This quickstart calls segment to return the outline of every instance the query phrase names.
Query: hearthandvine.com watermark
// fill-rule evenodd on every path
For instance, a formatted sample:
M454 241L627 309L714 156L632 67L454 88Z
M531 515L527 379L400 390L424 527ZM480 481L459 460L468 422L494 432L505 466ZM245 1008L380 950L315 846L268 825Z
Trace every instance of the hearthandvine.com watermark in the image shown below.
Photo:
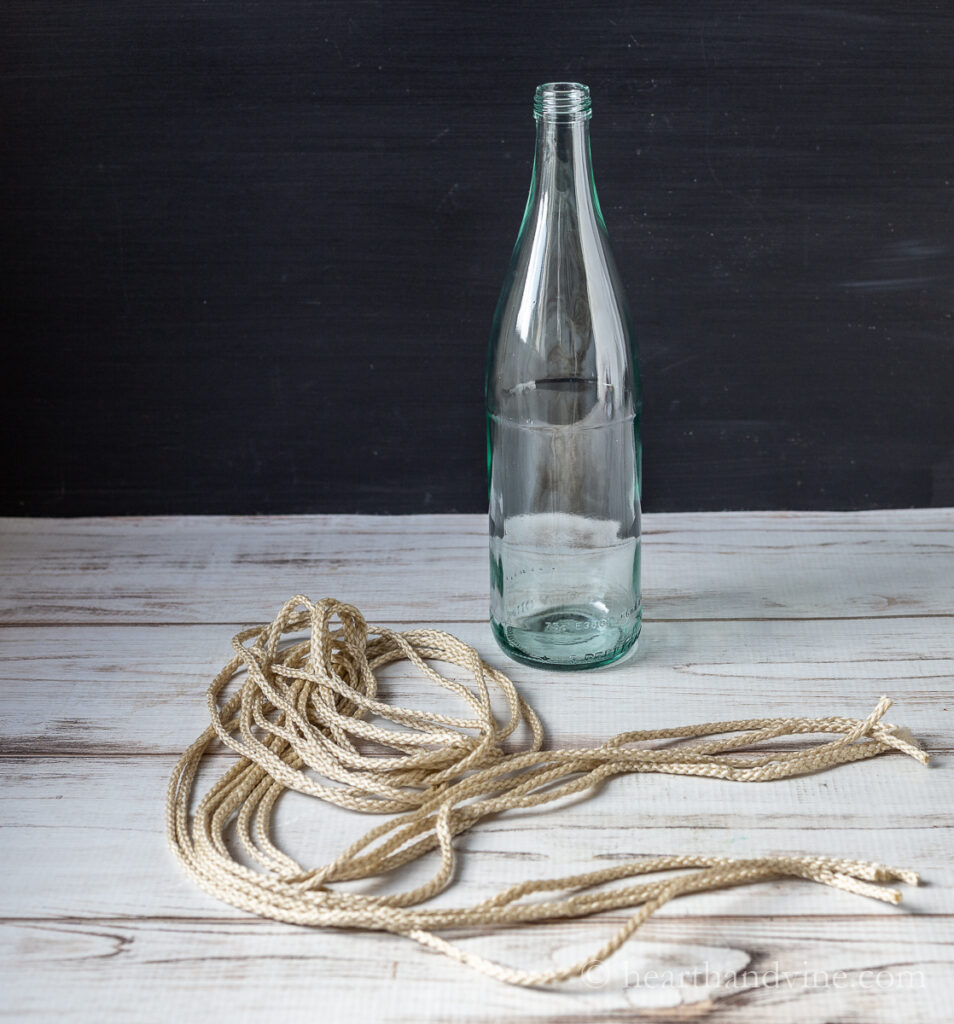
M605 964L596 964L583 973L582 979L590 988L602 988L610 984L649 989L682 988L704 988L708 990L744 989L767 987L796 989L811 988L850 989L890 989L919 990L926 986L924 971L906 968L893 970L868 968L857 970L836 970L812 969L805 963L801 969L783 969L776 960L768 969L739 971L713 970L707 962L685 970L665 970L655 969L630 971L626 966L622 975L618 968L610 972Z

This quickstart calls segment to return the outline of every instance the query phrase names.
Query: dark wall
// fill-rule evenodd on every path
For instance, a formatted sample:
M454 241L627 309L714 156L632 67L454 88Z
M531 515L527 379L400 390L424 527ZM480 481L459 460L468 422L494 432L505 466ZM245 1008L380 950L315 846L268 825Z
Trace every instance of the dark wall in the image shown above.
M483 510L486 499L482 386L490 320L526 199L533 141L532 92L538 81L575 78L592 86L594 164L602 204L639 331L645 382L645 507L651 510L954 505L954 5L947 3L594 2L584 4L327 2L5 0L0 10L2 295L7 348L1 412L7 448L0 512L18 514Z

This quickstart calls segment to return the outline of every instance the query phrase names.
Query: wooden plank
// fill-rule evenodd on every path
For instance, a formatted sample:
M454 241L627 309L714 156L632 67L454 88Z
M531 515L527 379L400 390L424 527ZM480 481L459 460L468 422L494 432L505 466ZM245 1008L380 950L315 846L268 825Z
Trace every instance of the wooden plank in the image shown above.
M397 936L309 930L262 920L143 920L116 918L0 922L0 959L6 1003L20 1020L113 1021L218 1019L227 997L229 1014L245 1022L292 1022L368 1020L412 1024L425 1020L481 1024L515 1019L568 1024L637 1019L702 1019L720 1024L770 1020L775 1024L828 1024L834 1020L886 1024L947 1020L949 980L954 968L951 919L929 919L892 912L843 920L748 916L654 918L613 958L586 979L551 989L517 990L493 982ZM528 968L563 965L599 946L614 928L607 920L566 923L461 939L462 946Z
M843 714L863 717L883 692L897 700L890 719L907 724L933 750L954 750L954 736L940 712L950 706L954 659L944 620L929 618L881 619L798 621L753 620L743 625L712 620L647 622L636 656L594 674L552 674L519 665L501 654L486 623L444 623L446 628L479 650L486 660L512 677L543 720L551 746L593 744L625 728L653 728L730 718ZM234 626L217 624L155 627L45 626L0 628L0 752L25 754L178 753L207 725L204 689L230 656ZM409 705L459 712L456 701L401 662L381 672L386 699ZM463 681L464 672L451 665L441 670ZM401 623L396 628L412 628L425 623Z
M327 1019L581 1021L698 1015L712 1021L947 1020L954 955L954 886L950 703L954 513L940 512L647 516L647 603L671 614L650 615L637 657L598 673L552 676L509 662L491 641L485 610L483 517L59 521L6 521L0 531L0 877L0 980L4 1012L26 1020L192 1019L219 1011L223 990L248 1021L313 1018L318 999ZM172 760L205 725L204 689L228 655L235 628L270 616L281 601L325 570L369 616L402 627L442 623L511 675L543 718L553 745L591 743L621 729L755 715L864 714L882 691L899 698L891 719L908 725L938 754L930 770L898 755L786 782L748 785L646 775L615 780L589 799L492 819L456 841L462 856L455 885L437 904L469 903L523 878L553 876L639 855L701 852L734 856L803 851L877 859L921 870L926 882L897 909L805 883L782 882L696 896L670 905L609 965L603 982L550 992L515 992L391 936L291 928L250 917L207 896L186 878L165 848L161 805ZM377 821L287 793L275 816L278 841L306 864L323 862ZM598 946L612 925L587 921L463 937L469 948L525 966L566 963ZM383 672L383 691L398 702L449 709L455 705L398 664ZM384 886L402 888L423 880L433 864L406 867ZM650 969L677 972L679 983L646 982ZM222 753L204 771L203 782L228 763Z
M269 617L292 594L332 595L359 605L370 620L408 618L425 622L486 621L488 597L486 522L483 516L355 517L312 517L79 520L5 519L1 534L0 621L11 623L249 623ZM915 615L954 615L954 511L939 509L892 512L686 514L646 516L644 609L648 620L830 618Z
M453 887L436 898L435 905L455 905L485 898L507 885L527 878L554 877L644 855L691 853L740 857L799 852L878 860L920 870L929 886L904 889L906 910L923 914L954 913L954 865L950 864L952 805L949 777L907 759L886 757L867 764L846 765L830 773L766 784L734 784L705 779L644 775L615 779L591 796L532 811L510 812L485 822L456 841L462 857ZM0 758L0 875L6 882L0 917L135 916L243 916L204 894L186 877L165 847L162 806L170 762L163 758ZM844 893L777 882L732 892L704 894L673 904L665 913L860 914L895 913L890 909ZM296 793L286 793L279 802L275 825L277 841L292 855L311 866L322 864L383 819L330 806ZM421 883L433 872L435 861L422 861L400 870L383 890ZM225 766L220 762L203 773L199 785L212 780Z

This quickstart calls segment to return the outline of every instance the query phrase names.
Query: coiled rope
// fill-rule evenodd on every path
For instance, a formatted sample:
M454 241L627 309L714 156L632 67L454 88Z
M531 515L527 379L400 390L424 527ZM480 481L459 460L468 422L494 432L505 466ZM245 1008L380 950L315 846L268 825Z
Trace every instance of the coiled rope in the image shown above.
M901 892L872 883L898 880L917 885L917 873L870 862L808 856L743 859L696 856L649 857L590 872L516 884L477 904L452 909L419 906L453 882L457 860L453 839L489 815L516 808L530 808L591 789L612 776L635 772L660 772L756 783L813 772L896 750L927 764L928 757L905 730L881 721L891 702L884 696L867 718L756 719L622 733L593 748L544 750L541 722L507 676L483 662L476 650L448 633L427 629L398 632L367 624L357 608L327 598L316 603L295 595L270 624L242 630L233 640L235 655L212 682L207 695L211 724L180 758L169 782L166 809L168 843L185 869L208 893L243 910L289 923L382 930L403 935L504 982L528 987L574 978L612 955L655 910L676 896L787 876L806 879L891 903L900 902ZM467 952L434 934L436 928L516 924L580 916L626 907L638 909L599 950L569 967L536 971L515 969ZM278 797L287 787L356 811L398 814L365 834L327 865L305 869L270 840L270 820ZM399 707L378 699L375 669L405 658L432 682L464 700L469 718ZM389 896L336 890L331 883L382 875L438 849L439 865L427 883ZM194 783L202 758L217 738L240 756L190 812ZM798 750L752 753L751 747L769 739L827 733L837 737ZM508 754L500 746L524 722L531 735L524 751ZM471 673L469 687L438 673L429 662L447 662ZM594 888L605 883L678 870L695 870L613 888ZM509 717L497 722L491 707L491 686L505 698ZM229 849L230 836L262 870L243 866ZM241 689L223 702L226 684L244 671ZM308 629L308 639L284 644L284 636ZM676 741L649 749L633 745L645 741ZM524 902L525 896L555 893L554 899ZM367 751L368 743L386 747L390 755ZM396 728L377 725L370 718L391 722Z

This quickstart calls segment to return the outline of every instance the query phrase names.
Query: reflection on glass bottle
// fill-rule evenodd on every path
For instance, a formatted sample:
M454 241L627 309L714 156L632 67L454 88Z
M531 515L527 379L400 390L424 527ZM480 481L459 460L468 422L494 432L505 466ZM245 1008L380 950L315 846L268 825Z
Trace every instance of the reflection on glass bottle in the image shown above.
M588 87L575 83L550 83L537 88L534 104L537 138L531 191L492 329L486 388L490 493L491 622L499 644L508 655L524 663L569 669L593 667L615 661L632 648L640 632L640 396L631 324L595 191L590 160L588 128L591 107Z

